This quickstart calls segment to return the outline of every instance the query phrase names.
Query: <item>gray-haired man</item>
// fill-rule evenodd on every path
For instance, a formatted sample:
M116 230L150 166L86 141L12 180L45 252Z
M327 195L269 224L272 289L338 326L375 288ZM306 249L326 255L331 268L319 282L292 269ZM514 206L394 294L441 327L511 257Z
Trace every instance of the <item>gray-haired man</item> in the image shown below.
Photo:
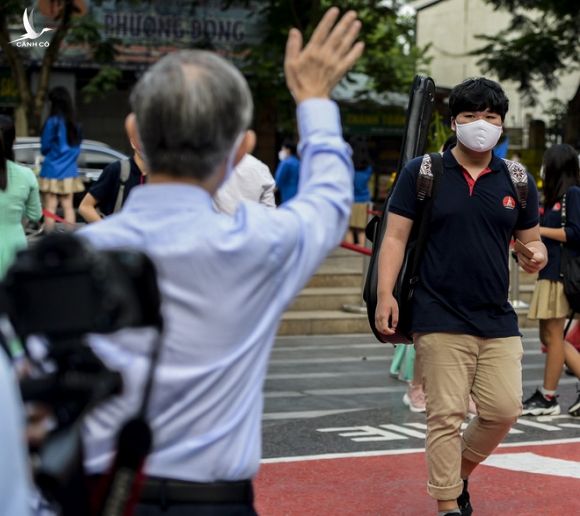
M301 35L295 28L289 34L285 63L286 81L297 103L302 158L301 192L278 211L253 203L243 203L233 217L214 211L211 198L239 160L254 147L255 134L248 130L252 116L252 96L242 75L219 56L205 51L183 51L165 57L143 76L131 95L132 112L125 123L129 136L140 140L150 172L149 183L133 191L120 215L85 228L83 235L100 248L128 246L147 251L157 265L166 329L161 360L157 368L150 407L150 420L154 433L154 448L146 464L147 479L136 514L254 514L251 480L259 469L263 381L280 316L330 250L339 243L346 229L352 197L352 167L348 147L342 138L338 108L328 97L333 87L362 54L363 44L355 42L361 26L353 11L339 19L336 7L328 11L303 49ZM92 475L104 472L110 466L116 433L124 419L136 411L148 361L142 332L126 331L92 342L95 351L112 367L123 372L126 392L94 413L85 424L86 467Z

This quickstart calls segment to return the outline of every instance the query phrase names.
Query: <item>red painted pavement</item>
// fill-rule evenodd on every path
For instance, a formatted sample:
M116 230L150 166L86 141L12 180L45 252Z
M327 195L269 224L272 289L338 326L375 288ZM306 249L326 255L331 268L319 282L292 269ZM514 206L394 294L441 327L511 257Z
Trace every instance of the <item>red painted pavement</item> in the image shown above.
M263 464L255 484L257 510L261 516L304 515L328 516L345 515L398 515L417 516L436 514L434 501L426 494L426 468L424 452L407 454L284 462ZM475 516L507 515L514 516L580 516L580 479L567 478L511 471L483 465L474 472L470 482L470 490ZM516 453L529 452L544 456L578 462L580 468L580 443L511 447L499 449L496 453Z

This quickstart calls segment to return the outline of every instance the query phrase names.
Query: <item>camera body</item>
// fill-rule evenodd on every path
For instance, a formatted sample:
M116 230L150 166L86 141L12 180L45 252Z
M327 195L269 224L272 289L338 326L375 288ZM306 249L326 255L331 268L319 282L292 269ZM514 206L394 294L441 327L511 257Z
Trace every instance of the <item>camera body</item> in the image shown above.
M15 262L8 271L3 283L6 312L18 335L23 338L40 333L51 339L70 339L90 333L110 333L123 328L147 326L160 327L161 319L159 312L160 299L154 266L147 256L140 252L129 250L96 251L77 237L67 234L53 234L42 239L32 248L19 253Z

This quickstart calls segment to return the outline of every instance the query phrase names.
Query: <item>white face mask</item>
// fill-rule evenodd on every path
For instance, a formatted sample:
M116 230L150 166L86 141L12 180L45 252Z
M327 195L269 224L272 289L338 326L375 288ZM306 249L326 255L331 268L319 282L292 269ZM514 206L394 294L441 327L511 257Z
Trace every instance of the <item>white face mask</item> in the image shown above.
M278 154L278 157L279 161L282 161L288 157L287 155L287 151L283 150L280 150Z
M465 147L477 152L485 152L494 148L498 141L502 133L502 126L498 126L490 123L484 120L478 120L473 122L462 124L456 123L456 134L458 141L462 143Z

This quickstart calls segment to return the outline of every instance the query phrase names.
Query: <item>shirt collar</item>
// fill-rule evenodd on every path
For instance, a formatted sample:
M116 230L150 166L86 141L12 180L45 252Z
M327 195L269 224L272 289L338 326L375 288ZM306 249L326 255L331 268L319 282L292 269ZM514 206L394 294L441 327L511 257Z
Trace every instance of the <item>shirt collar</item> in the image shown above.
M156 184L146 184L133 188L130 192L124 208L129 211L140 210L154 211L159 210L198 210L202 207L208 207L211 211L212 207L212 197L208 192L200 187L181 183L160 183Z
M458 163L451 151L451 149L449 149L444 152L443 157L443 161L445 166L449 168L457 168L462 171L462 166ZM502 169L502 160L499 158L492 152L492 157L490 162L487 167L492 170L490 171L497 172Z

